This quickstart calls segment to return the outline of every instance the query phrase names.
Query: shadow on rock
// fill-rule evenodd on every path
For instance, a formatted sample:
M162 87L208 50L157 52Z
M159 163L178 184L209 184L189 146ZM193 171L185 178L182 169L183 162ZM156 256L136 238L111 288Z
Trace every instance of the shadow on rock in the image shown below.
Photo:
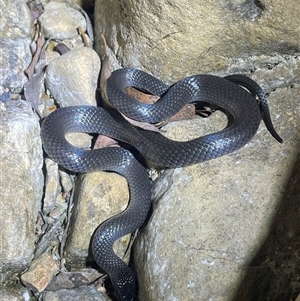
M270 229L270 234L256 255L250 263L248 270L237 291L236 296L232 301L238 301L242 300L253 301L283 301L294 301L300 291L300 222L299 224L300 210L300 153L298 153L289 179L279 207L273 223Z

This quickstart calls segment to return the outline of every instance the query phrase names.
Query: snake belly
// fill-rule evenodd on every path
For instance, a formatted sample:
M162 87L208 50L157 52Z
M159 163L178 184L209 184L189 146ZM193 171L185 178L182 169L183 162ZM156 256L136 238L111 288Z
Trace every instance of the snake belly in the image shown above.
M124 148L106 148L94 150L82 150L71 145L65 138L65 134L71 132L82 132L102 134L123 142L135 148L149 161L159 166L172 168L190 165L219 157L232 152L242 147L254 136L263 117L269 131L278 141L283 142L273 127L265 97L260 87L253 81L247 77L239 75L222 78L210 75L197 75L188 77L169 87L149 74L138 70L125 68L115 71L107 81L106 91L108 99L115 108L132 119L153 123L159 122L172 116L188 103L203 102L223 109L231 114L234 121L227 127L219 132L210 134L185 142L172 141L159 133L142 130L134 127L124 119L117 121L107 112L103 108L90 106L81 106L61 108L53 112L44 120L41 130L41 135L44 148L49 157L65 168L75 172L84 173L96 170L112 171L124 176L127 180L130 193L130 201L126 210L101 224L95 233L92 242L92 249L95 260L100 267L108 273L118 300L131 301L136 300L137 294L137 283L133 272L113 251L112 246L117 239L140 228L147 216L151 203L151 190L149 178L145 168L135 158L130 151ZM160 100L153 105L143 104L125 94L124 89L130 86L161 96ZM249 92L244 89L240 86L246 87Z

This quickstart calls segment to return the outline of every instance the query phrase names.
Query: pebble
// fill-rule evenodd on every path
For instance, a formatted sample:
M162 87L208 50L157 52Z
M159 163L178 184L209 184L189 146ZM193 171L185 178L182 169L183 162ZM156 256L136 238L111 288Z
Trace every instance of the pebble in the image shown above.
M35 292L42 292L48 285L51 281L54 275L58 272L59 268L58 264L52 257L49 253L44 253L32 262L30 267L28 271L21 275L21 279L24 285L30 288Z
M49 90L57 102L63 107L75 105L96 105L96 101L95 97L100 69L100 59L97 53L92 49L85 47L81 47L68 52L50 62L46 70L45 79L46 86Z
M71 177L68 173L62 170L59 170L60 182L64 193L70 192L73 187L73 185L72 181L70 177Z
M45 162L46 170L45 189L45 193L43 205L43 213L46 215L52 210L54 209L56 203L56 199L61 189L59 184L59 180L58 167L57 163L52 160L46 157Z
M79 287L84 285L88 285L92 283L103 275L94 269L79 269L81 270L71 272L65 271L60 272L58 275L53 278L52 282L48 285L47 290L51 290L55 291L59 289L70 288Z

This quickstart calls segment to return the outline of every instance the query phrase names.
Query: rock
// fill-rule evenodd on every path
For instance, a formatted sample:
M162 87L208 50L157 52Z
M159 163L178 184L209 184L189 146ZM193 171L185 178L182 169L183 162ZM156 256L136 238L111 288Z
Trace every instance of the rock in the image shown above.
M83 31L86 31L86 21L84 16L78 11L72 8L65 3L61 3L53 1L46 4L44 8L44 14L39 18L43 21L44 31L45 37L53 39L60 40L71 38L78 35L78 28L80 25Z
M83 287L72 289L73 290L67 289L63 289L58 291L52 292L46 292L44 295L43 301L72 301L76 300L85 301L110 301L111 299L105 297L99 293L94 286L85 286L87 287Z
M299 22L300 8L297 0L285 1L272 0L268 1L242 0L225 1L221 3L217 0L202 2L196 0L183 2L179 0L162 2L158 0L150 0L146 1L130 1L121 4L117 1L95 1L95 49L102 56L104 52L103 45L100 34L104 33L107 39L108 44L117 56L122 66L139 68L149 72L165 81L171 82L193 74L221 71L231 72L231 66L238 61L239 72L244 72L258 67L259 63L254 56L258 57L264 53L270 60L275 54L292 55L300 51L298 40L300 33ZM107 14L108 10L114 14Z
M68 204L66 203L64 198L60 195L61 196L57 199L61 202L58 202L53 210L49 213L48 220L52 222L52 220L56 221L62 217L66 212L68 208Z
M65 271L61 271L58 275L54 277L49 285L48 285L46 290L51 291L56 291L62 289L69 288L67 289L78 287L80 287L92 284L94 282L102 276L103 275L93 269L82 269L78 271L67 272Z
M1 286L0 285L0 289L1 301L19 301L30 300L25 298L27 298L27 294L23 294L23 295L18 291L15 289L8 288Z
M38 213L41 207L41 202L43 190L43 180L42 167L43 161L39 122L33 112L29 104L23 101L10 101L5 104L0 112L0 135L1 147L0 160L1 180L0 184L1 200L1 208L0 229L5 235L0 236L1 272L21 272L24 268L28 267L33 257L35 245L35 225Z
M53 51L47 50L45 52L45 57L46 65L48 65L51 61L56 59L60 57L60 54L58 52L51 50Z
M92 16L93 16L94 10L92 7L89 7L89 5L84 5L87 3L82 3L82 5L78 5L75 1L69 0L65 1L67 2L68 6L78 11L85 17L86 23L86 34L84 34L88 37L89 41L89 47L91 47L92 48L94 44L94 30L93 25L88 15ZM88 11L89 13L89 15L88 14L86 11L86 7L88 9L92 8L92 9ZM93 5L94 7L94 2Z
M79 148L90 149L92 142L93 136L86 133L80 133L77 132L73 133L67 133L66 136L65 135L67 141L73 145Z
M241 150L223 158L186 168L163 172L155 186L156 201L153 216L137 243L135 260L141 288L140 300L205 300L209 299L241 301L294 300L300 290L295 273L298 267L299 233L298 221L299 213L299 130L298 112L300 71L299 64L298 23L299 7L296 0L278 1L233 0L222 3L218 1L180 3L174 0L164 3L156 1L138 2L96 1L97 52L102 56L103 51L100 33L104 32L110 47L109 56L114 52L116 59L109 66L126 66L142 68L170 83L189 74L207 72L222 75L234 72L250 73L270 94L271 111L276 127L285 140L285 145L278 145L270 136L262 124L255 139ZM39 125L27 103L8 101L22 90L26 78L23 73L29 64L32 56L29 51L30 37L30 16L25 1L5 1L0 5L3 19L0 25L2 55L0 59L0 100L0 109L1 169L4 173L5 183L1 183L0 227L5 235L0 238L1 269L0 282L13 283L14 289L0 287L0 295L3 300L105 300L101 279L99 288L89 284L101 274L74 270L73 264L85 265L89 255L91 236L98 224L127 206L128 190L125 180L116 175L97 173L79 178L74 204L67 208L68 195L74 185L69 177L60 170L62 194L58 185L52 187L53 196L48 203L47 216L39 215L39 226L35 224L40 210L43 185L41 143L39 137ZM85 14L68 0L66 4L49 2L46 6L57 10L43 16L46 34L71 47L72 51L54 60L48 71L49 90L61 105L95 104L95 95L100 65L98 56L90 48L82 48L82 38L77 31L77 26L86 24L87 34L92 39L91 27ZM29 266L33 256L41 263L34 268L47 273L46 281L39 282L39 276L23 280L35 291L42 291L57 268L45 250L51 250L64 265L63 251L66 237L68 241L66 251L66 267L71 266L72 272L61 271L46 288L59 290L55 292L45 291L32 297L29 289L21 291L18 287L19 277L10 274L20 273ZM226 124L223 114L214 114L211 118L201 121L208 130L215 131ZM181 122L179 133L172 136L178 139L192 138L191 131L182 128L189 125L195 128L197 137L201 134L197 121ZM54 110L54 99L48 99L45 114ZM67 237L69 211L74 206L70 232ZM57 24L49 25L48 21L53 21L64 9L64 13ZM102 199L107 199L110 205L98 206ZM126 248L121 242L121 257ZM51 53L47 59L52 60L55 54ZM53 177L59 181L56 170Z
M286 88L291 86L296 83L300 83L300 58L296 56L283 56L277 55L271 58L272 59L268 59L263 54L260 58L261 64L265 59L264 67L254 69L256 71L252 73L252 78L257 81L266 93L268 93L280 87Z
M24 285L31 289L35 292L40 292L44 291L53 278L57 273L59 269L59 263L53 259L52 255L47 253L43 253L40 257L36 258L32 263L28 271L21 275L21 279Z
M61 189L59 181L58 164L46 157L45 162L46 169L45 188L45 195L43 201L43 212L46 216L49 212L53 210L56 204L56 201Z
M66 248L66 257L68 262L73 263L84 263L89 260L91 255L89 251L90 244L93 233L99 225L110 217L116 215L127 207L129 195L126 179L114 173L98 172L94 172L82 176L78 179L74 199L75 197L75 207L73 210L71 224L71 230L69 234L69 239ZM115 243L117 253L120 257L124 256L128 244L129 234Z
M271 182L273 178L278 177L280 181L280 186L275 186L279 181L274 180L273 184L275 187L274 191L281 191L280 198L272 222L268 235L263 244L259 246L259 250L256 255L251 261L246 274L239 286L234 301L245 300L255 301L274 300L294 300L300 290L299 282L295 281L299 274L295 268L299 265L299 250L300 244L298 239L300 234L299 221L300 171L299 144L300 139L298 111L300 86L298 84L290 88L284 89L279 89L270 95L270 101L277 101L275 114L280 111L283 118L280 118L281 129L282 134L285 138L284 145L274 156L278 156L277 160L281 163L277 169L277 174L266 181ZM278 164L274 167L269 168L274 170Z
M66 53L58 58L51 61L46 69L45 82L47 87L55 99L61 106L82 105L96 105L96 101L95 96L97 87L97 83L100 69L100 59L95 51L86 47L82 47Z
M297 244L287 255L281 248L282 257L291 255L294 260L287 269L271 269L277 265L271 242L266 258L274 258L271 264L261 259L262 267L251 271L239 289L238 285L246 274L249 261L255 256L267 235L271 224L282 197L285 181L296 155L296 142L285 142L283 146L276 143L262 125L257 135L248 145L238 152L217 160L173 171L164 172L156 184L156 204L148 225L138 240L135 252L135 261L139 278L141 300L233 300L256 300L259 295L262 301L269 292L270 300L283 300L292 299L291 295L280 295L285 283L289 292L297 292L298 287L292 281L293 268L299 264L296 257ZM229 73L242 73L251 74L273 98L276 103L271 112L275 125L285 140L290 137L295 140L299 139L298 124L292 125L292 129L281 128L290 118L295 122L296 118L299 78L299 46L296 42L299 36L299 21L295 14L299 9L295 0L288 3L281 1L229 1L220 5L220 1L211 1L202 5L198 3L175 1L163 3L158 1L140 2L129 2L125 6L116 2L97 2L95 8L96 51L102 56L104 51L100 33L104 32L109 45L122 66L140 68L167 82L171 83L190 74L211 73L223 76ZM190 135L190 131L182 130L182 134L178 133L172 138L183 139ZM276 274L280 288L276 290L271 276ZM272 92L276 88L285 101ZM284 21L282 11L283 4L285 8L284 13L289 22ZM114 11L113 16L104 15L107 10ZM286 106L294 107L295 111L290 110L285 114ZM279 280L280 271L286 281ZM298 227L294 224L291 234L295 232ZM202 129L196 127L199 136ZM265 265L270 273L264 272ZM258 276L258 282L252 275ZM208 128L212 133L215 128ZM292 35L286 36L285 31Z
M5 101L9 100L11 96L11 92L21 92L23 85L27 80L24 71L28 66L31 60L31 54L29 49L29 45L31 41L31 37L30 33L31 25L30 14L26 2L21 0L11 1L3 0L0 5L1 13L0 34L1 32L0 47L1 51L0 60L0 99Z
M60 182L64 193L68 193L72 190L73 186L73 183L70 176L67 172L63 170L59 170Z
M294 167L295 161L299 163L299 143L300 139L298 109L300 85L287 89L278 89L269 95L269 103L274 125L284 140L284 144L277 143L270 135L263 124L261 125L256 136L243 148L229 155L210 161L184 168L179 168L165 173L156 181L154 211L146 228L138 238L135 250L135 260L140 286L140 299L145 301L160 300L255 300L289 300L300 288L293 280L297 277L294 267L299 265L298 253L299 247L299 228L297 224L299 209L296 199L299 200L299 167ZM192 127L199 135L216 130L208 125L208 120L204 120L198 126L192 123ZM168 127L168 136L178 140L178 127L173 124ZM270 238L267 251L264 246L271 229L277 233ZM181 139L190 138L187 131L182 131ZM215 118L215 122L222 128L222 119ZM279 214L277 210L282 206L286 209ZM278 228L278 223L283 224L281 232ZM248 270L249 264L254 266ZM258 258L254 263L252 258Z

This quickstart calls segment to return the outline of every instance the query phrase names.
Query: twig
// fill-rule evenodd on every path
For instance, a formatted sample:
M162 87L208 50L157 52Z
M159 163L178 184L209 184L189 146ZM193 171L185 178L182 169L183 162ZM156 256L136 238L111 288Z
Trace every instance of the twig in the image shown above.
M109 103L107 98L106 91L106 83L107 79L111 76L111 71L109 65L108 47L106 41L106 40L103 34L101 34L104 46L104 51L105 53L102 59L101 60L102 65L100 75L100 82L99 84L100 88L100 92L103 99L106 103Z
M72 190L69 201L67 215L66 217L67 219L66 225L63 233L62 236L59 253L60 251L60 257L63 258L63 255L66 242L68 230L70 225L71 213L73 206L74 195L75 189L74 179L73 176L70 176L70 179L72 183Z
M80 25L77 29L83 40L84 44L85 47L89 47L89 43L87 39L86 35L81 26Z
M30 64L26 70L24 71L27 76L29 80L31 79L34 73L34 69L39 59L42 48L42 43L43 39L41 36L37 39L36 44L37 47L35 53Z

